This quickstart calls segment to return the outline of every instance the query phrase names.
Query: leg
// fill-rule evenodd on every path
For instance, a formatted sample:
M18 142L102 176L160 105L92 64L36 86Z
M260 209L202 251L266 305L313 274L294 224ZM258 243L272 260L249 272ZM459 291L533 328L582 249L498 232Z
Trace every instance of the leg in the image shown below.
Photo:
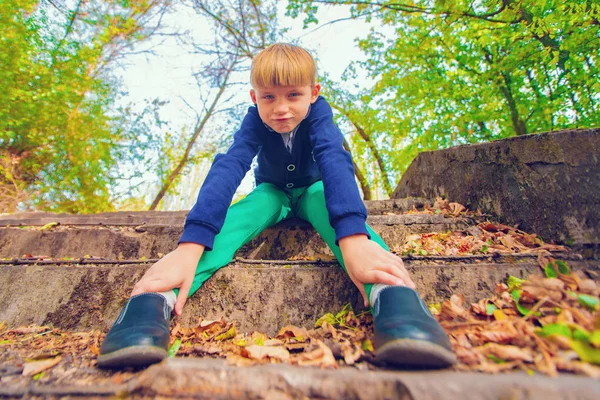
M335 231L329 221L329 215L326 206L322 181L318 181L306 189L298 201L296 212L297 216L309 222L324 240L332 251L340 264L345 270L345 266L339 246L335 244ZM367 230L371 236L371 240L377 243L384 249L389 251L388 247L377 233L375 232L367 225ZM367 296L370 296L372 284L363 285Z
M140 366L152 364L166 358L170 332L169 327L171 310L164 295L156 293L143 293L130 298L104 340L97 363L99 367L118 368L130 366ZM290 212L290 200L286 194L271 184L261 184L244 199L229 208L222 231L215 237L214 250L205 252L198 264L194 281L190 290L190 296L217 270L230 262L237 250L267 227L276 223L285 218Z
M218 269L228 264L233 258L236 251L267 228L286 218L290 212L290 201L285 193L270 183L262 183L246 197L233 205L229 209L224 224L219 234L215 237L214 250L205 252L199 262L189 296L196 292L206 280L212 276Z
M400 366L414 366L434 368L445 367L456 363L456 358L452 351L449 340L443 329L429 311L417 292L407 287L399 286L386 286L376 294L376 298L371 305L374 318L374 342L377 353L377 359L385 363ZM327 243L340 263L345 268L340 248L335 243L335 233L329 222L325 201L322 181L309 186L298 202L297 215L310 222ZM367 226L371 239L381 245L384 249L389 250L381 238ZM364 287L369 299L373 285L366 283Z

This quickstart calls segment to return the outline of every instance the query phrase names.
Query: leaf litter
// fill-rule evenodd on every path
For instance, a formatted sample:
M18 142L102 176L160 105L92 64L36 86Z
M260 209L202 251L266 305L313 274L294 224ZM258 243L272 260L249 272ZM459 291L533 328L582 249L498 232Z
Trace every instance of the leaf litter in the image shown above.
M433 304L429 307L448 334L459 361L456 370L496 373L513 370L523 370L531 374L535 371L552 376L565 372L581 374L600 379L600 335L599 286L582 272L571 272L567 264L541 254L538 259L541 273L525 280L510 276L506 283L498 283L493 296L467 305L463 295L455 294L440 304ZM318 319L312 329L285 325L273 338L261 332L239 333L235 321L201 319L195 327L184 327L177 323L171 329L170 356L223 358L232 365L243 366L271 363L278 363L334 369L347 364L364 370L379 368L371 339L373 335L372 316L367 312L356 315L348 304L338 314L328 313ZM0 371L13 371L2 375L2 383L17 379L35 379L41 382L57 382L68 379L71 384L123 383L135 376L137 370L105 371L94 368L104 334L99 331L71 332L44 326L34 326L9 329L0 324Z
M572 272L566 263L551 257L551 252L566 251L565 247L547 243L535 235L521 231L516 227L484 221L464 231L410 235L402 248L394 251L403 255L444 256L497 253L526 253L538 256L540 275L532 275L526 280L511 276L505 282L497 284L493 296L468 305L463 295L455 294L443 302L430 305L430 309L448 334L459 362L455 370L495 373L513 370L523 370L530 374L537 372L553 376L563 372L581 374L600 379L600 335L599 286L583 272ZM372 342L373 328L371 313L355 314L348 304L337 313L328 313L319 318L312 329L290 326L282 327L273 338L261 332L243 333L238 331L235 321L200 319L196 327L184 327L177 323L172 326L169 356L222 358L232 365L243 366L270 363L284 363L333 369L346 365L362 369L380 368ZM70 384L121 384L135 377L139 370L128 369L119 372L94 369L104 335L101 331L71 332L44 326L31 326L8 329L5 324L0 324L0 378L3 383L25 379L34 379L40 382L59 382L68 379ZM438 199L433 206L412 213L478 217L483 215L468 211L462 205Z

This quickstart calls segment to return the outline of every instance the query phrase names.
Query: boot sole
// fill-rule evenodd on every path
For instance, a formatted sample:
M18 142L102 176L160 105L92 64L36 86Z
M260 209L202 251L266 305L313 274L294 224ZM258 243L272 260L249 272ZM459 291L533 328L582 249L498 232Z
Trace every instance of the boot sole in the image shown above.
M100 355L97 360L97 366L100 368L113 368L138 367L147 366L159 362L168 357L168 353L165 349L158 347L145 345L147 346L132 346L106 354Z
M457 360L454 353L439 345L426 341L410 339L396 339L386 343L376 350L376 360L383 362L387 365L401 367L440 368L445 368L455 364Z

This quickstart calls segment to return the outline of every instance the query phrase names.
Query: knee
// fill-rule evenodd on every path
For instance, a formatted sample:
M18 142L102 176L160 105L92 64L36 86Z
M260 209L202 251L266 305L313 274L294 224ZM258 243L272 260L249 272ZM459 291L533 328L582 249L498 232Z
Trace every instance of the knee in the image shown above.
M323 183L322 181L318 181L307 188L304 194L306 196L312 197L317 196L324 197L324 188Z

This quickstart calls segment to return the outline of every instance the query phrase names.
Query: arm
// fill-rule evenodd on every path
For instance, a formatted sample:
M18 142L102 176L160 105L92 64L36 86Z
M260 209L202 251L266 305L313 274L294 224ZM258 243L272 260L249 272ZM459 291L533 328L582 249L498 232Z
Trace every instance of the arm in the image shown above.
M212 249L214 238L219 232L224 222L226 214L234 194L245 175L250 168L253 159L256 155L263 141L264 128L255 107L250 107L241 127L234 136L234 142L225 154L218 154L215 159L199 193L196 203L187 216L183 233L178 243L190 242L204 245L208 250Z
M355 181L354 168L350 154L343 147L343 135L333 121L333 115L330 105L320 96L312 107L307 119L310 126L309 133L316 162L322 175L325 192L325 198L331 224L336 233L336 244L341 238L352 235L360 235L369 236L365 225L367 214L366 208L362 200Z
M321 97L313 107L315 113L310 121L311 125L311 137L316 161L322 174L325 191L325 198L330 218L330 222L336 232L336 241L340 247L346 268L351 279L360 291L367 307L368 301L363 284L378 283L393 285L404 285L414 288L415 286L399 257L387 251L375 242L370 240L366 227L367 212L358 190L354 175L354 168L351 157L343 147L343 136L333 121L333 116L330 106Z
M248 170L262 142L260 137L262 125L255 108L251 107L244 120L241 127L234 136L234 142L225 154L218 154L199 193L197 202L188 215L184 227L184 231L176 249L168 254L152 266L135 286L132 295L148 292L164 292L176 288L180 288L175 307L176 314L180 316L193 281L198 263L205 249L211 249L214 242L214 238L221 228L235 191Z

